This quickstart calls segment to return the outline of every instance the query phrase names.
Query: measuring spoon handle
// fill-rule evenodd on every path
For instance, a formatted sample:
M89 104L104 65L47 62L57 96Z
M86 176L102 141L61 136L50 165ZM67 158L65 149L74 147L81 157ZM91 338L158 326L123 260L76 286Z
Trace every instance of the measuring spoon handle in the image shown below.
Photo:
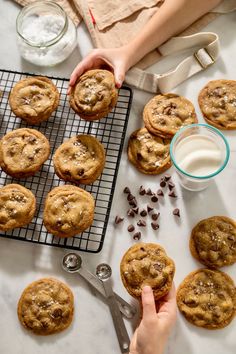
M111 287L110 281L108 278L107 280L103 280L103 283L107 298L107 302L111 313L114 325L119 343L120 348L122 353L127 353L129 352L129 348L130 340L122 317L115 297Z
M104 297L106 298L106 294L102 283L95 275L90 272L85 268L81 267L78 271L79 274L96 290ZM119 309L123 314L125 316L128 318L133 318L136 313L136 309L135 307L131 305L118 295L119 294L114 293L115 297L118 302Z

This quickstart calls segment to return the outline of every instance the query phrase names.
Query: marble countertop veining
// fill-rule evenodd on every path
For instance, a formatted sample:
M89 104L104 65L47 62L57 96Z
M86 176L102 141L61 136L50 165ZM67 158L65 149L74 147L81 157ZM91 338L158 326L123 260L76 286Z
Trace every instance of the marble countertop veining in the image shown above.
M101 299L91 292L87 284L77 274L66 274L61 268L60 262L65 250L0 238L0 354L54 354L59 352L65 354L119 354L120 352L108 307ZM214 215L227 215L236 219L235 191L236 187L236 132L223 132L230 142L231 156L227 168L219 175L208 189L199 193L186 192L177 186L179 197L177 201L172 201L167 198L159 206L161 214L159 231L155 232L148 226L143 233L143 241L158 242L163 245L176 264L175 282L177 286L189 272L201 266L191 257L188 247L188 241L191 228L201 219ZM83 262L93 272L97 264L104 261L112 265L114 288L121 296L130 301L132 300L122 285L119 274L119 264L123 254L134 242L127 231L128 220L114 228L113 222L115 215L120 214L126 207L125 200L122 196L123 187L128 183L135 194L141 184L157 190L159 177L141 175L128 163L126 153L127 139L132 131L142 126L142 108L152 95L134 89L134 97L128 127L110 218L103 248L99 254L82 253ZM61 334L44 337L32 336L20 326L16 315L17 302L23 289L31 282L44 276L53 276L66 282L72 289L75 296L75 314L72 326ZM82 25L78 32L78 41L80 49L75 51L67 61L53 68L43 69L32 65L21 59L16 46L15 33L15 20L20 8L13 1L1 0L0 5L0 68L5 69L39 73L61 77L69 77L72 70L79 60L91 47L86 30ZM195 327L186 322L179 313L178 318L166 350L166 354L235 354L236 342L235 336L236 320L223 330L210 331ZM220 36L222 51L221 57L215 65L172 90L189 98L195 105L199 120L203 122L197 102L198 93L205 83L211 79L223 78L236 79L235 59L236 55L236 13L220 17L206 28L210 31L216 31ZM177 58L155 65L155 70L162 72L176 62ZM177 221L172 215L172 210L177 204L181 211L181 219ZM236 281L236 264L224 269ZM132 322L126 321L130 336L138 320ZM172 169L175 182L177 179Z

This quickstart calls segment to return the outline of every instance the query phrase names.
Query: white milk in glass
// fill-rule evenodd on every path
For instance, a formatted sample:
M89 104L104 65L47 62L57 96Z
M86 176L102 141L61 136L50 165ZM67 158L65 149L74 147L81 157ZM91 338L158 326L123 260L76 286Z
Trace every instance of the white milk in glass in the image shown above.
M194 176L201 177L210 175L214 173L219 169L222 164L224 157L221 149L219 145L211 137L204 135L193 135L185 138L179 142L175 149L175 159L179 167L185 172Z
M193 179L178 173L182 184L184 187L190 190L201 190L206 188L209 182L209 181L206 177L211 175L218 171L222 165L224 158L224 153L222 149L217 140L210 136L201 134L194 135L188 136L179 141L175 148L175 158L176 162L181 170L193 176L198 177L205 177L205 179Z

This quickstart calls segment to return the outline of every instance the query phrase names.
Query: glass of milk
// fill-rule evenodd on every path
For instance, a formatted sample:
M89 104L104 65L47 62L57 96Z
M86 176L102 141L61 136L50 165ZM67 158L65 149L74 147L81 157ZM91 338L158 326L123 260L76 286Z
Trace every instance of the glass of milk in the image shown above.
M170 149L170 155L179 177L181 185L186 189L193 191L199 191L204 189L209 185L210 181L224 169L228 162L230 153L229 145L225 137L218 129L206 124L192 124L181 129L176 133L171 142Z

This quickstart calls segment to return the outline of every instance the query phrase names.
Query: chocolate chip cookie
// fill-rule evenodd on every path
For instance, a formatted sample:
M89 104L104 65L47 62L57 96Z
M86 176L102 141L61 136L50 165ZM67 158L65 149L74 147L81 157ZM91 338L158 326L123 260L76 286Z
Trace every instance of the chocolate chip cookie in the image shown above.
M20 185L16 184L8 184L0 189L0 230L5 231L9 230L26 225L31 221L34 216L36 208L36 201L35 197L31 191L24 187Z
M59 93L56 87L51 80L45 77L36 76L34 77L30 77L21 80L17 83L15 85L11 91L9 99L9 103L12 110L16 116L24 120L30 124L37 124L48 119L58 106L59 102Z
M48 193L45 203L43 218L44 224L47 230L55 236L64 237L70 237L82 232L92 224L94 216L95 203L91 194L84 190L78 187L70 185L63 185L55 188Z
M147 128L142 128L137 130L131 134L128 144L128 157L130 162L141 172L147 174L159 174L171 167L170 153L169 152L170 140L161 138L154 135L148 132Z
M216 268L224 266L230 265L236 262L236 223L231 219L227 217L221 216L214 216L207 219L202 220L193 228L190 239L190 250L193 256L202 263L207 266L211 268Z
M203 327L209 329L218 329L227 326L234 318L236 310L236 289L233 281L227 274L220 271L205 269L200 269L189 274L180 285L177 292L177 304L181 312L189 322L199 327Z
M149 131L153 134L159 136L163 138L172 138L177 131L184 126L192 124L197 123L197 119L194 107L192 103L184 97L175 94L171 94L158 95L154 97L148 102L144 108L143 115L144 124Z
M3 170L8 174L15 178L22 178L34 175L41 167L43 163L47 160L50 152L50 147L49 143L47 139L43 134L36 130L32 129L24 128L20 128L12 131L8 133L1 139L0 144L0 165Z
M89 121L96 120L100 119L106 116L112 109L115 105L117 101L118 97L118 90L116 89L114 75L110 71L98 69L90 70L86 72L80 77L75 85L72 89L70 96L70 104L74 111L82 118Z
M105 164L105 153L103 145L94 137L90 135L79 135L74 137L73 137L62 144L56 151L53 158L53 161L56 174L61 178L67 181L75 183L89 184L94 182L98 178L102 172Z
M125 287L131 296L139 299L141 296L142 289L146 284L152 287L154 294L156 300L160 299L170 291L175 271L175 265L172 259L168 257L164 249L160 245L152 243L139 243L131 247L130 247L123 257L120 266L121 279Z
M74 310L74 300L73 295L69 287L57 279L49 278L44 278L30 284L23 292L18 303L18 307L17 311L19 320L24 327L29 330L38 335L48 335L63 331L65 329L71 324Z
M214 126L219 129L227 130L231 130L236 129L236 81L232 80L212 80L200 91L198 99L199 105L205 119L208 123Z

